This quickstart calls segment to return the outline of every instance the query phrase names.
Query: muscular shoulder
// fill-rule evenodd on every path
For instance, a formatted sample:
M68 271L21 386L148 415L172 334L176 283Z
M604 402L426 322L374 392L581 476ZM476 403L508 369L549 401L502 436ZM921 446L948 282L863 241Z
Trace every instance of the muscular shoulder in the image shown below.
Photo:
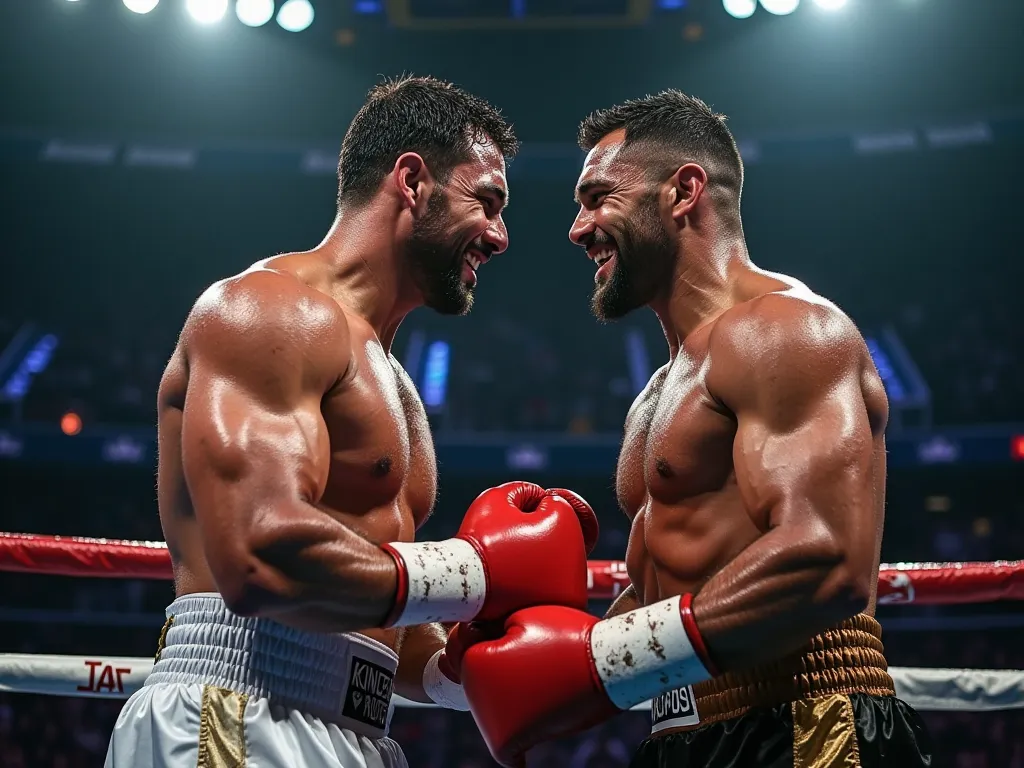
M348 321L342 309L331 297L303 283L292 274L275 270L255 269L215 283L200 296L193 308L182 332L181 345L190 363L198 357L212 357L225 362L261 361L269 366L292 365L314 375L337 378L345 372L350 356Z
M805 290L767 294L732 308L719 319L711 333L709 344L712 363L707 384L714 395L721 394L724 401L757 402L769 397L775 403L780 399L796 401L811 398L835 386L844 379L858 382L869 358L865 344L853 321L835 305Z

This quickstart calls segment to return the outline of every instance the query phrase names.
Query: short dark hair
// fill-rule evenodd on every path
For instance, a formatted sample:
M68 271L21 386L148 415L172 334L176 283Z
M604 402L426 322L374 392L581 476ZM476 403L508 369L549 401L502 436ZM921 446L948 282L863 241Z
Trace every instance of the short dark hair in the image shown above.
M449 83L430 77L403 76L380 83L369 91L366 101L353 119L342 144L338 169L339 190L338 202L366 203L371 199L399 156L405 152L416 152L423 157L434 176L445 184L455 166L468 159L470 146L476 142L493 142L506 159L511 159L519 148L513 130L495 107Z
M580 147L589 152L606 135L625 128L625 145L635 147L642 151L644 160L651 164L650 172L655 175L668 174L686 162L696 162L705 168L714 197L735 201L737 212L743 184L743 164L735 140L727 126L725 116L715 112L703 101L673 88L604 109L596 110L581 122L578 137Z

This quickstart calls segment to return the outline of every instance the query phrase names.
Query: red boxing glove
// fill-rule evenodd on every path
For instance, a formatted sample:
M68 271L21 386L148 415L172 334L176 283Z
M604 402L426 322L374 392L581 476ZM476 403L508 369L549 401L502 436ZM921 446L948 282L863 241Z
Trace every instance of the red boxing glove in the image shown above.
M593 509L583 497L571 490L559 488L545 490L545 495L555 495L567 500L577 513L584 536L585 547L588 555L593 551L599 537L599 527L596 515Z
M437 621L498 620L523 607L548 604L585 608L587 601L587 555L585 529L593 539L598 525L592 509L576 496L575 503L550 493L531 483L513 482L484 491L471 505L455 537L444 541L415 543L395 542L383 545L398 565L399 585L395 605L383 626L419 624Z
M519 611L507 618L505 634L499 639L478 641L465 650L461 667L462 684L475 720L493 757L503 766L522 766L527 750L536 744L580 731L665 691L711 678L697 649L704 646L698 634L692 642L687 630L696 631L687 597L676 597L603 621L576 609L553 606L534 607Z

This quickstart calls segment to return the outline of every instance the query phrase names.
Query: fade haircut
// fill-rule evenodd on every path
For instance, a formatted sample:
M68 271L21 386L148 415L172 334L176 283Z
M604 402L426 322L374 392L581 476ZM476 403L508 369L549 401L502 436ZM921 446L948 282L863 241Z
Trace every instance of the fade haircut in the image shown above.
M703 167L708 177L708 188L724 213L738 216L743 180L743 164L735 141L726 124L726 116L714 112L704 101L674 89L670 89L604 109L596 110L581 122L578 137L580 147L588 152L605 136L620 129L625 129L624 148L648 166L648 177L653 181L662 181L687 162L694 162Z
M495 107L451 84L431 77L404 76L380 83L369 91L366 101L352 121L342 144L338 169L338 203L365 204L372 198L400 155L406 152L415 152L423 158L434 177L442 184L446 184L455 166L469 159L469 151L473 143L493 143L506 159L511 159L519 148L513 130Z

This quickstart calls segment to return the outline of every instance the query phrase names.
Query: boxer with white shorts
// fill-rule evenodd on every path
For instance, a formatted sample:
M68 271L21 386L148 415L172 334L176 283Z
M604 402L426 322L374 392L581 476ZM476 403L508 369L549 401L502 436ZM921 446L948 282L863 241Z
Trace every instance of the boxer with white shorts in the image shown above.
M337 218L323 242L311 251L275 256L208 288L192 309L160 384L158 493L161 522L174 567L176 591L151 677L126 705L117 721L107 756L107 768L261 766L291 768L405 766L400 748L386 737L393 694L465 710L465 698L443 651L448 633L439 622L497 619L519 608L550 603L581 608L586 605L586 556L598 532L592 509L570 493L514 482L483 492L470 507L454 539L413 544L415 531L431 513L437 486L436 465L426 414L412 381L389 351L404 314L422 304L449 315L469 311L480 265L507 248L505 159L517 148L511 129L492 106L448 84L429 78L403 78L374 88L346 134L341 153Z

